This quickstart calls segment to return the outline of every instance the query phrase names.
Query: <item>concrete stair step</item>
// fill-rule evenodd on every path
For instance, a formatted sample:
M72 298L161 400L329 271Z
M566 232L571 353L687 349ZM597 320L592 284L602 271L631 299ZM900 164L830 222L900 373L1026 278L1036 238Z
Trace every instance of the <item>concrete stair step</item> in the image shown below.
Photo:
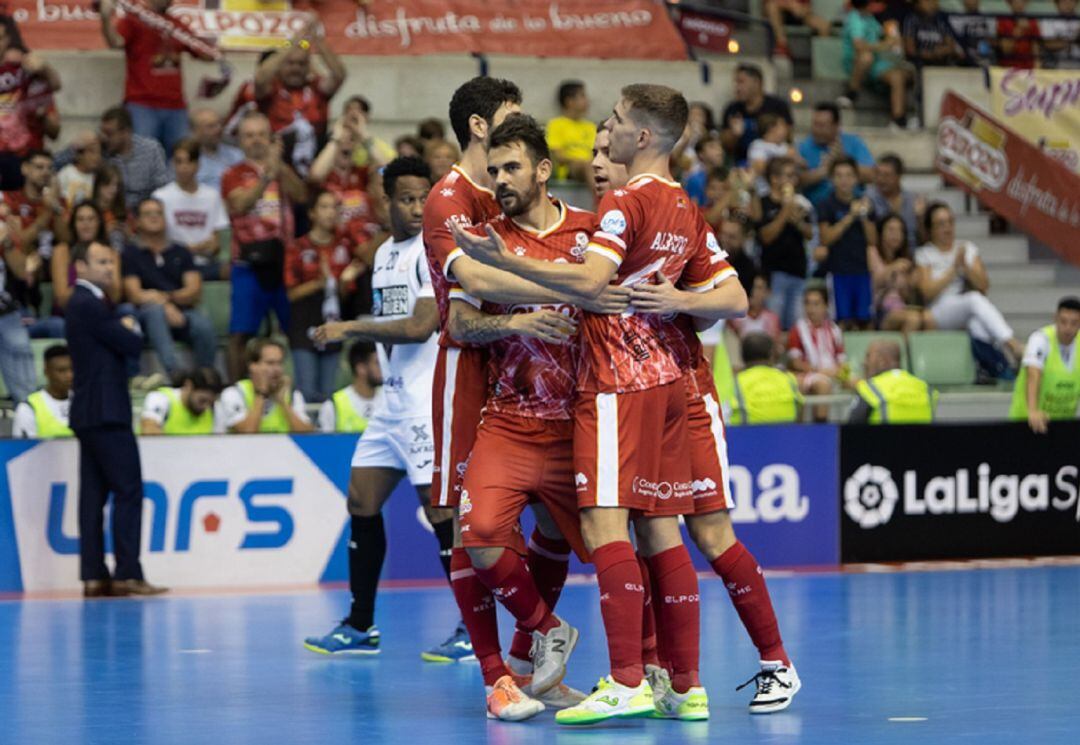
M987 236L976 241L982 259L988 266L1009 264L1026 266L1030 265L1029 251L1026 237L1021 236Z
M1080 285L1067 286L1055 285L1046 287L1038 292L1033 292L1031 288L998 288L991 284L989 299L1007 316L1021 318L1029 315L1043 318L1043 325L1051 321L1058 298L1068 295L1080 295Z
M1033 286L1043 289L1053 286L1055 281L1056 267L1052 264L1033 264L1027 265L995 264L989 273L992 287L1004 290L1017 288L1029 292Z

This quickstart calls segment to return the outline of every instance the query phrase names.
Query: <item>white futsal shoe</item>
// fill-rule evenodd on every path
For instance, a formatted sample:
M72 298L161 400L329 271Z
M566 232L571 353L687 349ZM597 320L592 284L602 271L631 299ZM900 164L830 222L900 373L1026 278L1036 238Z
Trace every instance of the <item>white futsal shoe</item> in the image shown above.
M762 661L761 671L748 681L735 690L739 690L756 682L756 693L749 706L750 714L766 714L784 710L789 706L801 687L801 682L794 665L786 666L780 661Z

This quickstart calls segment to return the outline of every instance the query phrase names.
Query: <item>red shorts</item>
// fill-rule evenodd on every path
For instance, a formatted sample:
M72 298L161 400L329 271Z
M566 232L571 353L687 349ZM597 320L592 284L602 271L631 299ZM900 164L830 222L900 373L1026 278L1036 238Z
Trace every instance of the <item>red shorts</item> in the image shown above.
M690 477L690 464L686 454L686 402L685 383L681 380L663 386L634 392L581 394L576 406L574 440L575 480L579 507L617 507L657 514L677 514L693 512Z
M465 547L507 547L524 555L526 547L518 519L528 504L535 501L544 505L580 559L587 562L588 558L581 535L574 481L573 440L574 422L545 420L496 413L485 417L478 430L465 478L459 506L462 542Z
M715 388L710 391L703 391L703 395L687 402L687 438L692 474L693 514L704 514L734 507L728 478L729 468L726 438L726 431Z
M487 393L487 351L481 348L459 348L439 347L433 381L432 414L434 449L434 461L432 479L432 501L436 507L454 507L458 504L464 476L475 439Z

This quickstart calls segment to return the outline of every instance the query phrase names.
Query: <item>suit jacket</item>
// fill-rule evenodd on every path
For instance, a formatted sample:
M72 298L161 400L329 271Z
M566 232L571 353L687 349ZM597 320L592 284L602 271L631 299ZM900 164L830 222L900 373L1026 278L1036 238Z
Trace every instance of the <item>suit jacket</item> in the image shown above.
M112 307L86 287L76 284L65 311L66 337L73 364L74 380L69 420L74 431L112 425L130 425L132 421L132 406L128 387L127 358L140 356L143 345L142 337L124 326Z

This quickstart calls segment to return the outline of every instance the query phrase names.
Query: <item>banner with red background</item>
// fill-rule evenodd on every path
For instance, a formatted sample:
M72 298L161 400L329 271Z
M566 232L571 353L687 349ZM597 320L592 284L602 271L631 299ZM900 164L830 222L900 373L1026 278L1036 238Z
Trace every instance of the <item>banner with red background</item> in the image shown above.
M316 5L285 0L178 0L170 11L199 35L218 42L223 49L261 49L279 45L304 26L308 11L320 14L331 49L342 55L416 55L450 53L476 53L552 57L629 58L664 60L686 60L685 46L662 3L647 0L374 0L362 8L353 0L327 0ZM0 0L15 17L26 43L32 49L84 50L104 48L98 15L86 0Z
M1020 135L962 97L950 92L943 98L938 132L936 167L947 181L975 196L982 204L998 213L1025 232L1049 246L1070 263L1080 264L1080 177Z

